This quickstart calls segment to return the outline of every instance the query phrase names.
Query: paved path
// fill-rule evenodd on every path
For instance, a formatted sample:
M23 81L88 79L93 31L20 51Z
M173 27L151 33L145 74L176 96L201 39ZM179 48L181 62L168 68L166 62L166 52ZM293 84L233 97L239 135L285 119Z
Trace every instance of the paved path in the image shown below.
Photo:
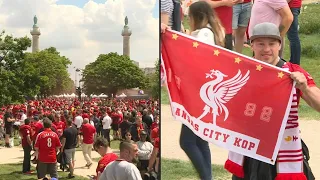
M1 153L0 160L0 164L17 163L22 163L23 161L23 149L19 147L9 148L0 147L0 155ZM77 175L85 177L88 177L88 175L95 175L96 173L95 171L97 166L97 162L93 161L93 165L92 165L89 170L87 167L85 167L86 162L83 156L82 151L76 151L76 153L75 169L74 174ZM93 151L92 154L92 158L99 158L100 156L99 154Z
M182 123L178 122L173 119L169 105L162 105L161 108L161 156L167 158L177 159L184 160L188 160L188 158L180 147L179 144L179 138L181 126ZM320 134L320 121L310 120L300 121L302 139L303 139L309 148L311 158L309 162L314 174L316 179L320 179L320 142L319 138ZM223 165L227 157L227 151L214 145L210 144L211 154L211 159L214 164L218 164Z

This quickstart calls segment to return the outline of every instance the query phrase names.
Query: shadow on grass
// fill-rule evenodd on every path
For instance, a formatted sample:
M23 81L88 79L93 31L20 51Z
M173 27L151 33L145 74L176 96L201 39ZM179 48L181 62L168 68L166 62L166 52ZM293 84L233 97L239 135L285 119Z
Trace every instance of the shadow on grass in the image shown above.
M37 179L36 172L36 171L31 175L24 175L22 172L22 164L20 163L16 164L4 164L0 165L0 180L33 180ZM68 173L66 172L64 172L58 171L59 180L67 180ZM88 178L87 178L76 176L76 177L72 179L76 180L88 180ZM31 166L31 170L35 170L35 168Z
M198 180L199 178L198 174L197 173L192 164L188 161L175 160L171 159L162 158L161 161L161 179L187 180ZM212 169L213 179L218 180L227 180L231 179L231 174L225 170L223 166L221 165L212 165Z

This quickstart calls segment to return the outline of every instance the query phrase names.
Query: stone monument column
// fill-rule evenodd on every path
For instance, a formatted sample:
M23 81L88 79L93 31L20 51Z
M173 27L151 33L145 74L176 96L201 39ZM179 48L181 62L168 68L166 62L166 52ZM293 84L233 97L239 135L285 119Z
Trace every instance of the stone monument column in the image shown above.
M37 24L38 19L36 18L38 17L34 16L34 23L33 28L30 32L30 33L32 36L32 53L39 51L39 36L41 35L40 30Z
M132 33L128 25L128 19L126 15L125 20L125 25L122 31L123 41L123 55L128 55L126 56L130 57L130 37Z

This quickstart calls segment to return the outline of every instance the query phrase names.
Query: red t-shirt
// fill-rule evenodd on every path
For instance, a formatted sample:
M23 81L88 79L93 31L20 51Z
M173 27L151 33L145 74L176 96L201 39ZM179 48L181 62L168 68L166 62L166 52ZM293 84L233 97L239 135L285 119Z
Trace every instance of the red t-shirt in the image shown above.
M82 131L83 137L83 143L88 144L93 144L94 140L94 134L96 131L95 127L88 123L87 124L83 124L80 129L81 133Z
M120 121L121 115L117 113L112 113L111 116L112 120L112 124L119 124L122 122Z
M39 154L38 159L40 162L47 163L56 163L56 148L58 148L62 146L59 139L58 135L55 133L50 129L45 129L45 130L38 134L37 139L36 137L35 147L38 148L39 148Z
M154 139L159 137L159 132L158 134L159 128L158 127L154 128L151 132L151 137Z
M232 21L233 11L233 7L223 6L219 6L221 7L214 8L214 10L219 18L223 27L225 28L225 34L232 34ZM218 0L211 0L214 1L220 1Z
M66 122L66 120L64 116L61 116L61 120L62 122Z
M89 120L90 116L86 113L82 114L82 116L83 120L84 118L88 118Z
M247 3L251 2L251 0L244 0L243 3Z
M108 153L103 157L102 157L98 163L98 165L96 171L97 175L99 174L97 173L102 173L107 165L111 162L116 161L114 160L118 159L118 156L114 153Z
M56 126L56 130L59 137L61 137L63 133L63 131L66 127L65 123L61 121L57 122L57 121L52 124Z
M302 4L302 0L291 0L288 4L290 8L301 8Z
M28 147L29 145L27 141L27 139L28 135L31 139L31 132L32 130L30 125L22 125L19 130L22 135L22 147Z
M151 126L151 130L152 130L158 127L158 123L157 122L153 122Z
M159 150L160 146L160 138L158 138L160 137L156 138L154 144L154 148L158 148Z
M43 126L40 122L36 122L31 124L32 132L32 140L35 141L38 134L41 128L42 130Z

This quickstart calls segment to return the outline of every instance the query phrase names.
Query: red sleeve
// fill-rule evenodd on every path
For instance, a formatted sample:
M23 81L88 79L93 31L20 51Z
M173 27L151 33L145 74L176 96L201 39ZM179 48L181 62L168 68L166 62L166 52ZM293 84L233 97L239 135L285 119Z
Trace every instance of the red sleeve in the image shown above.
M154 139L158 137L158 131L155 127L155 129L153 129L151 133L151 137Z
M316 86L316 85L311 75L301 67L298 65L290 63L289 68L291 68L291 71L294 72L299 72L303 73L307 80L307 83L309 87L311 87ZM299 89L298 89L297 88L297 93L298 93L301 98L303 94Z
M104 165L103 160L102 158L98 163L98 165L96 171L97 175L99 173L102 173L105 167L105 163Z
M303 73L307 80L308 87L309 86L316 86L316 85L311 75L301 67L300 66L295 64L291 64L293 71L294 72L299 72Z
M39 135L41 134L38 134L36 138L34 147L35 147L39 148L39 142L40 140Z
M59 135L54 136L56 137L56 147L58 147L58 148L62 146L62 145L58 136Z

